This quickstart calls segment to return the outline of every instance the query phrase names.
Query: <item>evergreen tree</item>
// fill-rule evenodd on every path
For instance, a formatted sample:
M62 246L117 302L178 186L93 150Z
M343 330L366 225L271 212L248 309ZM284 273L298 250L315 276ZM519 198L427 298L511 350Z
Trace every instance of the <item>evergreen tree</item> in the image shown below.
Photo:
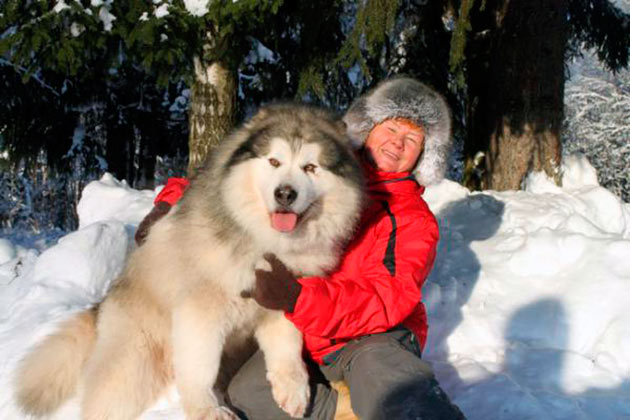
M91 78L94 73L104 72L106 77L129 65L142 64L150 77L154 77L162 86L184 79L191 86L190 129L190 168L196 167L206 154L210 144L215 144L232 126L236 93L235 72L241 58L250 46L246 36L255 26L264 24L264 18L275 14L282 0L235 2L230 1L190 2L171 0L148 2L141 0L124 1L100 0L34 1L6 0L0 19L0 55L7 57L11 64L22 69L26 78L43 69L81 78Z
M16 163L25 158L32 162L41 150L46 155L51 168L67 172L70 168L72 158L84 154L86 167L81 169L87 178L100 175L90 173L96 168L111 170L118 177L140 187L152 186L152 174L147 177L138 174L152 172L143 166L142 149L133 145L141 138L148 139L149 135L146 131L158 126L163 134L177 136L186 129L187 124L179 124L169 116L165 98L174 88L183 89L181 83L164 83L166 87L156 87L157 73L150 73L126 57L130 55L121 40L112 35L112 29L107 30L107 5L82 8L77 1L71 7L60 1L53 9L47 2L18 2L8 1L3 6L0 16L0 48L3 58L0 62L2 74L12 79L0 101L7 127L11 131L5 138L12 161ZM152 126L145 124L141 127L135 120L144 114L152 114L154 121ZM154 152L159 153L172 148L152 141ZM19 124L20 118L29 121L33 128L29 131ZM59 130L50 130L48 121ZM97 20L85 22L95 15ZM101 163L89 160L102 159Z
M465 153L469 169L466 184L491 188L518 188L524 173L531 169L544 169L557 179L565 59L582 45L597 48L598 55L613 69L628 65L628 17L605 0L481 0L446 0L431 2L419 0L323 0L319 2L286 2L282 0L231 1L137 0L73 0L39 1L5 0L0 17L0 53L22 76L42 80L43 74L56 80L43 83L58 91L84 83L81 98L88 96L94 80L110 80L105 89L95 88L97 98L116 97L102 101L110 119L119 99L127 97L124 85L115 78L135 74L134 82L154 104L163 91L148 88L154 80L171 90L183 81L190 87L188 120L190 153L190 176L212 146L224 136L237 118L270 99L298 97L342 110L355 96L383 78L401 72L420 78L446 94L455 112L457 136L466 131ZM159 107L150 106L135 114L133 124L111 124L104 147L108 164L129 179L146 179L156 152L155 138L166 145L164 132L151 123L151 118L167 121ZM125 146L146 155L145 164L115 161L116 150ZM135 144L124 146L119 139L144 131ZM473 161L481 163L475 173Z
M523 179L529 170L543 170L557 182L560 178L561 134L566 58L577 52L580 45L597 48L599 56L612 71L627 66L630 47L629 25L630 17L605 0L544 0L530 1L484 0L480 2L462 0L459 4L458 30L454 31L451 55L452 68L466 84L466 104L467 134L465 154L468 171L465 181L470 188L519 189Z

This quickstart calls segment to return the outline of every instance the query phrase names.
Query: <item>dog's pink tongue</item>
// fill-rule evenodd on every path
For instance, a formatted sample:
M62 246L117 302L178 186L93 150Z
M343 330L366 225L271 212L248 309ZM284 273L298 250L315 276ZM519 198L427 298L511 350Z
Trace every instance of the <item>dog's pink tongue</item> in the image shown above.
M295 227L297 222L297 214L293 213L287 213L273 212L271 218L271 223L273 228L281 232L288 232L292 231Z

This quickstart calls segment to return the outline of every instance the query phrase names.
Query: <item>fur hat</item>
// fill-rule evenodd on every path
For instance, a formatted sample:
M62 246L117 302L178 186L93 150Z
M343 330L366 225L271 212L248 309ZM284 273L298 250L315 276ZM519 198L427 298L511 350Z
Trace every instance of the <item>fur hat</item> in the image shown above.
M413 172L420 184L425 186L436 183L442 180L446 171L452 142L451 135L451 117L449 108L444 98L434 90L422 83L410 78L398 77L382 82L372 90L358 98L350 107L343 118L347 128L347 132L353 145L359 149L364 144L368 134L375 125L391 118L405 118L422 127L425 132L424 149L416 167Z

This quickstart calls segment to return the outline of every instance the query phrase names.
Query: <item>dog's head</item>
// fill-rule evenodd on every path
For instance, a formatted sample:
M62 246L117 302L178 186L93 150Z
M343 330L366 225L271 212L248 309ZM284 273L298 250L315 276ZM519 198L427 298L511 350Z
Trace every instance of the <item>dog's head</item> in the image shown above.
M257 187L270 215L270 224L272 228L280 232L292 232L317 203L325 193L333 187L333 182L331 175L324 166L321 158L322 152L322 147L318 142L303 143L294 139L288 139L283 136L275 136L270 139L266 152L259 157L253 165Z
M214 160L215 174L223 179L220 185L221 196L228 213L242 228L256 236L268 238L277 235L296 237L317 235L316 230L328 229L332 235L343 235L348 228L352 229L360 214L363 197L363 181L360 168L346 138L343 124L323 110L303 105L285 104L265 107L228 140L229 146Z

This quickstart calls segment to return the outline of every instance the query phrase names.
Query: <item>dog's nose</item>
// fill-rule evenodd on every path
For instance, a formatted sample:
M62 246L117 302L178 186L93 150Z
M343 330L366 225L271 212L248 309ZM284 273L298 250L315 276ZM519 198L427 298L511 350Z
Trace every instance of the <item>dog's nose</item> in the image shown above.
M283 185L276 188L274 192L275 200L276 198L277 203L283 206L288 206L293 203L296 199L298 195L297 191L296 191L289 185Z

